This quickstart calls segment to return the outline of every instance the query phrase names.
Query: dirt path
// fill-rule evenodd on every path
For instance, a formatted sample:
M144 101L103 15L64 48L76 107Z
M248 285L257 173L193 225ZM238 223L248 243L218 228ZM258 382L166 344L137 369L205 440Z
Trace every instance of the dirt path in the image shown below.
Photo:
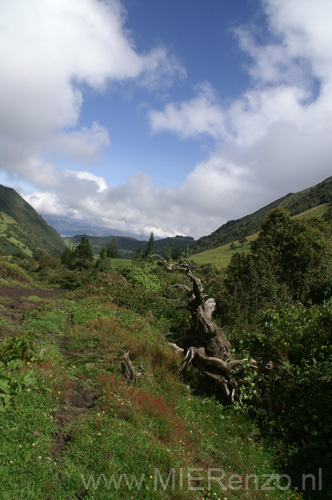
M62 289L40 289L36 287L29 288L0 286L0 319L4 319L4 324L0 324L0 340L8 335L12 335L16 330L17 325L22 324L24 314L40 306L40 301L27 300L27 297L37 297L44 300L55 298L67 293L67 291ZM10 325L15 326L12 329Z
M26 297L35 296L41 298L53 298L68 292L67 290L61 289L41 289L36 287L28 288L20 287L16 287L0 286L0 296L10 298L14 300L18 300L22 297Z

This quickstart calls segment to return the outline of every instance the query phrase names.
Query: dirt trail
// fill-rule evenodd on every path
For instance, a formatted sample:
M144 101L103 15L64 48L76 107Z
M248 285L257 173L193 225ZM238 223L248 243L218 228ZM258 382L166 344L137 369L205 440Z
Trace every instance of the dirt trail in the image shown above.
M61 454L65 453L66 448L72 437L72 434L76 424L82 419L87 418L99 395L99 391L98 387L88 384L87 378L81 375L77 380L73 380L64 400L58 409L53 412L53 418L57 425L57 430L53 436L54 440L50 447L49 454L55 461ZM46 300L55 299L68 292L67 290L59 289L40 289L35 287L29 288L0 286L0 319L4 320L0 327L0 346L2 340L7 336L13 335L20 331L20 326L24 327L24 315L28 312L37 308ZM66 337L60 337L55 335L59 342L59 349L65 361L68 365L72 364L72 352L65 349L67 341ZM82 498L86 495L86 491L77 493L76 498ZM38 297L42 301L32 300L28 300L28 297ZM37 428L36 432L40 432Z
M22 324L24 314L40 306L40 302L38 301L27 300L26 297L37 297L41 299L53 299L68 292L62 289L40 289L36 287L29 288L19 287L0 286L0 319L2 318L9 321L11 325L16 326ZM13 329L8 326L0 326L0 340L8 335L12 335L16 330L16 328Z

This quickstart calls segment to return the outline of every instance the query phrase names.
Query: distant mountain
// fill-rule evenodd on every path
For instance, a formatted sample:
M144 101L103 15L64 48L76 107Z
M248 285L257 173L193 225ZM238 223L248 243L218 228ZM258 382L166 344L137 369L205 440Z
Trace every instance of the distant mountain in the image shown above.
M32 206L27 203L14 189L0 185L0 255L13 255L19 252L23 252L30 256L37 251L54 254L62 252L65 248L65 244L59 234L51 227L46 222L35 210Z
M113 235L105 237L101 237L88 235L89 240L93 248L94 254L100 254L101 248L109 246L114 238L115 247L117 248L121 257L125 258L129 258L133 257L139 247L141 247L143 254L146 250L149 242L145 240L139 240L133 237L129 237ZM195 241L192 237L175 236L174 238L155 239L154 244L155 252L162 255L164 246L168 246L171 241L173 242L172 250L178 249L185 250ZM80 242L82 235L76 235L71 237L65 237L64 240L67 246L75 246Z
M295 193L290 193L255 212L239 219L229 221L220 227L209 236L205 236L197 240L190 248L191 253L197 253L237 241L239 238L246 237L260 230L261 225L271 211L275 208L281 206L290 212L292 216L297 215L321 205L326 204L332 205L332 176L324 181L311 188ZM330 218L331 210L327 205L326 210L326 218Z
M85 235L98 236L105 237L110 235L119 236L124 236L133 237L139 239L144 239L144 235L135 235L128 233L124 233L113 228L107 228L90 223L85 220L76 220L71 217L60 215L56 215L42 214L43 217L47 222L50 225L63 237L69 237L73 236L87 234Z

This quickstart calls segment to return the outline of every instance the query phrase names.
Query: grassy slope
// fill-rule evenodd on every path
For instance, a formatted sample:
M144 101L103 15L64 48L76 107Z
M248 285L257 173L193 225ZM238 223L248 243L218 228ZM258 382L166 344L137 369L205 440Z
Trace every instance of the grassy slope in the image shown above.
M20 250L31 256L33 251L39 249L47 253L57 253L62 251L65 247L61 238L55 230L49 226L39 214L19 195L12 189L0 185L0 255L11 255Z
M25 313L21 326L11 321L8 315L3 314L0 323L3 334L10 328L11 336L4 340L0 348L0 395L8 397L8 403L0 414L0 475L0 497L4 500L46 498L50 500L62 500L66 498L163 500L172 499L267 499L276 500L300 498L296 491L276 489L276 480L269 485L273 490L261 489L265 480L262 474L274 473L272 455L263 450L247 420L232 408L225 408L212 399L195 396L177 378L178 358L168 347L163 336L152 318L148 319L114 305L110 297L70 295L43 302L32 296L24 299L31 305L31 313ZM130 386L124 382L121 373L121 358L128 350L135 367L144 364L143 375L137 384ZM257 485L252 477L248 479L248 489L235 489L250 473L257 476ZM212 476L225 475L220 482L207 482L209 468ZM191 476L202 476L200 481L188 481L188 468L193 468ZM2 313L9 305L6 296L0 299ZM171 478L163 490L161 478L165 485L171 469L174 469L174 484ZM112 476L118 485L122 474L122 483L120 487L110 483Z
M256 233L247 237L248 242L246 242L243 246L237 242L235 243L235 247L233 250L229 244L223 245L219 247L215 248L196 254L195 254L190 257L196 264L201 265L205 265L212 264L219 268L225 268L230 262L232 255L237 252L244 253L248 253L250 250L250 242L257 238L258 233Z
M275 201L252 214L248 215L237 220L232 220L228 222L220 227L210 235L201 238L194 243L191 247L191 252L196 253L230 243L237 240L241 237L250 235L258 231L262 223L274 208L281 206L289 211L293 216L304 212L323 204L331 204L332 194L332 177L329 178L313 187L294 194L289 194Z
M236 239L234 242L236 246L233 250L230 246L233 242L192 255L190 259L199 265L213 264L218 268L225 268L230 262L232 255L237 252L243 253L248 253L250 249L250 242L256 239L259 233L257 232L247 237L248 242L243 245L239 244ZM296 215L293 217L299 219L313 217L323 217L327 212L331 204L325 203L308 210L302 213Z
M0 257L0 285L19 286L30 286L33 284L33 280L31 278L21 267L16 264L10 263L8 257Z

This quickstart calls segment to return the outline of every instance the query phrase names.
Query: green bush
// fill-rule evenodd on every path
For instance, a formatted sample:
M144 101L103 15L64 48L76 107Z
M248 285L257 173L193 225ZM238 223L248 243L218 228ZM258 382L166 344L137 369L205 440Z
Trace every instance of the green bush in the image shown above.
M242 391L243 402L245 406L258 421L265 435L274 441L277 445L281 463L292 471L294 477L300 478L302 473L316 473L320 467L323 471L332 470L332 422L331 418L332 410L332 298L325 303L307 308L300 303L281 305L263 312L256 330L243 332L233 340L233 344L239 351L244 346L256 360L260 362L261 369L256 376L251 372ZM331 487L323 498L330 498L332 491Z

